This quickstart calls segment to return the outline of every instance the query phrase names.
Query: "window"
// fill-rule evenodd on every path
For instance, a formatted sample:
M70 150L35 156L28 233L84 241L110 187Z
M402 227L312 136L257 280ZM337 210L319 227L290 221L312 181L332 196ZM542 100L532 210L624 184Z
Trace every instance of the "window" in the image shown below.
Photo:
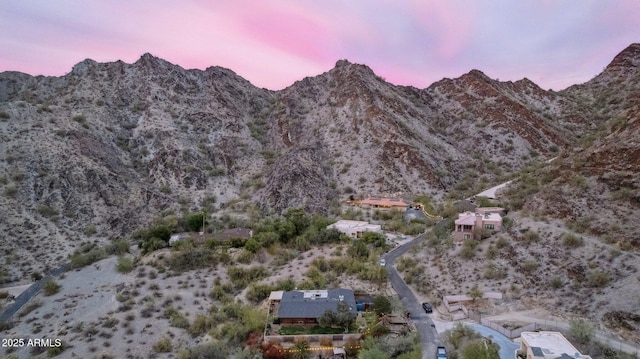
M470 239L470 234L464 234L464 238L462 239L466 239L464 240L469 239Z
M473 226L471 225L463 225L463 230L465 231L469 231L473 230Z
M490 230L494 230L495 228L494 224L485 224L485 229Z

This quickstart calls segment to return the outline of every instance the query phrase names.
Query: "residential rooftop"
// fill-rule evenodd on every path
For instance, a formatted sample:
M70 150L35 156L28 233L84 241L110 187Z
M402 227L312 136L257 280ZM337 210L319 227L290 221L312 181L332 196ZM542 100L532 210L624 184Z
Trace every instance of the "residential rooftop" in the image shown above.
M586 355L582 355L560 332L544 331L539 332L523 332L521 335L522 342L526 344L532 351L536 358L563 358L563 354L571 358L577 358L588 359L592 357Z

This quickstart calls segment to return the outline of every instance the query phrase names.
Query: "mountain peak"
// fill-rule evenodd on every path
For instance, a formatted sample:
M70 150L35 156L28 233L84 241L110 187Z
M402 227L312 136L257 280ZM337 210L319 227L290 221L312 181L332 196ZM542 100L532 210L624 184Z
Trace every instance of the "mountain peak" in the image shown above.
M98 63L94 60L90 59L87 58L73 66L71 73L75 75L82 76L86 74L90 71L90 69L95 67Z
M148 67L158 67L169 64L168 62L164 60L149 53L145 53L133 64Z
M362 64L353 63L345 59L342 59L337 61L334 69L339 71L352 72L360 72L366 74L375 75L372 69L366 65Z
M640 43L633 43L626 48L617 55L614 58L611 62L607 67L610 68L617 68L624 67L622 68L636 67L640 66Z

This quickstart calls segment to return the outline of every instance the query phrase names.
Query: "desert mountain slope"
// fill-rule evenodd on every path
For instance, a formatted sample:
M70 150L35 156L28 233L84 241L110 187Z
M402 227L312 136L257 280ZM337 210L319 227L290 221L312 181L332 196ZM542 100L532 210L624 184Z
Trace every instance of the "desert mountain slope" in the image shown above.
M638 77L619 76L615 83L607 73L637 73L637 45L633 45L594 81L559 92L544 91L530 81L500 82L474 70L456 79L445 79L425 89L391 85L366 66L339 60L334 68L318 76L306 78L279 92L257 88L228 69L187 70L145 53L136 63L82 61L63 77L31 76L14 72L0 73L0 227L6 246L19 248L11 260L29 264L10 273L13 278L23 277L46 264L55 265L83 240L101 241L127 235L159 215L182 210L219 210L240 202L257 204L263 210L277 213L293 206L324 214L349 192L358 195L396 195L409 197L422 192L441 199L447 192L468 193L476 186L493 183L534 159L551 157L575 147L578 141L606 128L613 113L600 111L598 101L614 101L620 115L637 108ZM631 129L632 123L611 133L601 144L620 145L615 139ZM607 89L614 83L619 87L609 95L598 93L597 86Z
M566 221L570 225L578 225L580 229L605 238L608 242L640 248L640 230L634 225L640 213L640 71L640 44L633 44L616 56L603 72L587 83L566 89L567 96L579 98L583 101L594 101L593 109L597 116L605 121L593 126L595 131L561 156L545 169L549 183L544 184L538 194L529 198L524 208L541 214L545 213Z

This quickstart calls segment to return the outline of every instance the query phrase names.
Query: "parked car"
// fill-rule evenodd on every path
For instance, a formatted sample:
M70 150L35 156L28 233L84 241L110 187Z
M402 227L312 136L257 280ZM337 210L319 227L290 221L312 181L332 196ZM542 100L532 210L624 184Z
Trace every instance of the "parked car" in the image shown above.
M422 306L426 313L432 313L433 310L431 305L429 303L425 302L426 303L422 303Z
M437 359L445 359L449 358L447 356L445 347L441 346L437 347Z
M386 267L386 261L384 258L380 260L380 266L384 267L385 265Z

